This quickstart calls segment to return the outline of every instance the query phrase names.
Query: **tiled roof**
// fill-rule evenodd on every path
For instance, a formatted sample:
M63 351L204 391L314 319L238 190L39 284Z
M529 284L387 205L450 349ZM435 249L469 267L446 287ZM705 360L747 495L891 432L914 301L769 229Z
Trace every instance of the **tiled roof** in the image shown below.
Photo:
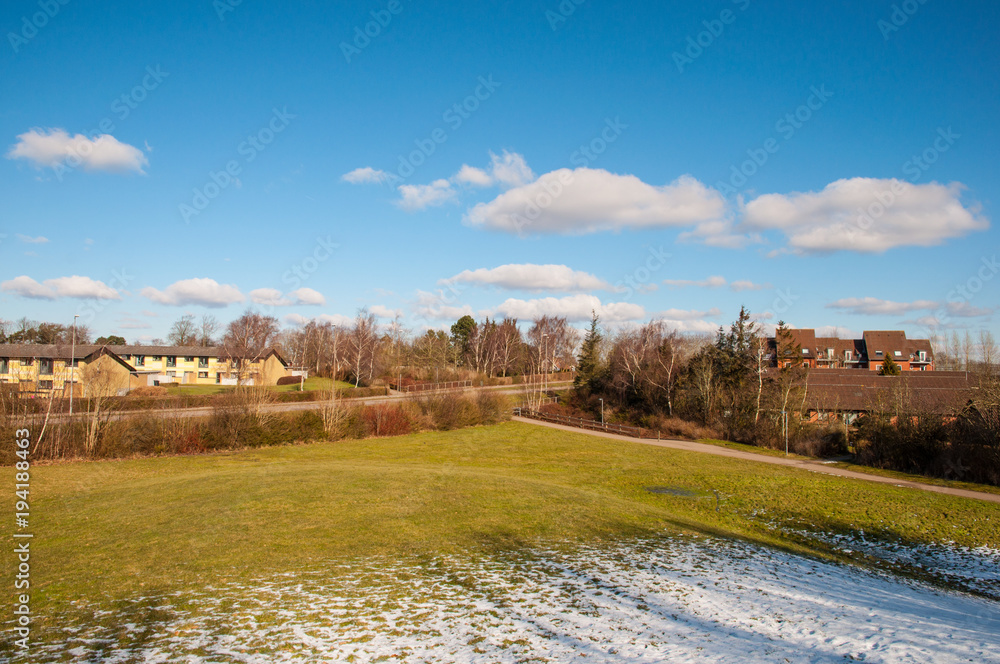
M917 411L924 410L942 414L955 413L966 405L976 386L974 377L966 372L935 371L929 372L905 372L899 376L880 376L873 372L848 369L817 369L808 371L807 381L806 405L808 409L831 411L869 411L901 399L910 408Z

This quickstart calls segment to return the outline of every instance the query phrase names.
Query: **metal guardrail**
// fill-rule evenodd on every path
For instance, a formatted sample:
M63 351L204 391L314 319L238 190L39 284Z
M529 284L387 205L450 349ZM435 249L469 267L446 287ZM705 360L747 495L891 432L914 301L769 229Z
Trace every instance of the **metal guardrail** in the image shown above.
M445 390L452 389L469 388L473 386L473 381L469 380L454 381L439 383L421 383L404 386L401 391L408 393Z
M613 423L603 423L598 421L575 417L547 413L520 407L513 409L517 416L551 422L588 430L619 434L640 439L660 439L660 432L632 426Z

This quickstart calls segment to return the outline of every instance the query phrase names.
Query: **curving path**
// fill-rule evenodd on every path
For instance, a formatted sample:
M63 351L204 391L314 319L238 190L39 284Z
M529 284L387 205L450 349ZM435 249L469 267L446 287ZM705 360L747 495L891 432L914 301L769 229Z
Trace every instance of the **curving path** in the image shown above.
M949 495L1000 503L1000 494L995 494L910 481L875 475L833 467L818 461L769 456L713 445L688 441L668 439L662 440L640 439L622 435L581 429L581 428L515 416L513 421L558 429L587 435L687 451L797 468L808 471L904 487Z

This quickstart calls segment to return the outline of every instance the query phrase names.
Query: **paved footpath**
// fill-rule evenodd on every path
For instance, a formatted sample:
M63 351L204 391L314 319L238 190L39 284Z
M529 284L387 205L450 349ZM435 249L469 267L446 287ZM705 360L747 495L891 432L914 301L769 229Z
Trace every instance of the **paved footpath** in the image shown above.
M916 489L949 495L1000 503L1000 494L995 494L897 479L837 468L817 461L763 455L719 446L694 442L668 439L662 440L640 439L622 435L588 430L570 426L515 416L512 420L523 423L548 427L592 436L700 453L797 468L808 471Z

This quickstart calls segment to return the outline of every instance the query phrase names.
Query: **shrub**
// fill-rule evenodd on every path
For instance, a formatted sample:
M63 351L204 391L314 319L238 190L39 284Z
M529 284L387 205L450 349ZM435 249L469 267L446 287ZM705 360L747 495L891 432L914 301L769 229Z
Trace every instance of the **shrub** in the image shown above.
M363 407L361 415L365 422L368 432L375 437L404 435L411 432L411 423L404 409L398 405L379 404L377 405Z
M299 384L302 382L302 378L298 376L284 376L277 379L277 383L276 384L280 386L285 385Z
M484 424L495 424L500 422L509 420L512 415L512 410L508 398L503 395L490 391L479 391L476 397L476 403L479 413L479 423Z
M130 391L129 396L135 398L152 397L150 398L166 397L168 394L168 390L161 385L159 386L143 386Z

